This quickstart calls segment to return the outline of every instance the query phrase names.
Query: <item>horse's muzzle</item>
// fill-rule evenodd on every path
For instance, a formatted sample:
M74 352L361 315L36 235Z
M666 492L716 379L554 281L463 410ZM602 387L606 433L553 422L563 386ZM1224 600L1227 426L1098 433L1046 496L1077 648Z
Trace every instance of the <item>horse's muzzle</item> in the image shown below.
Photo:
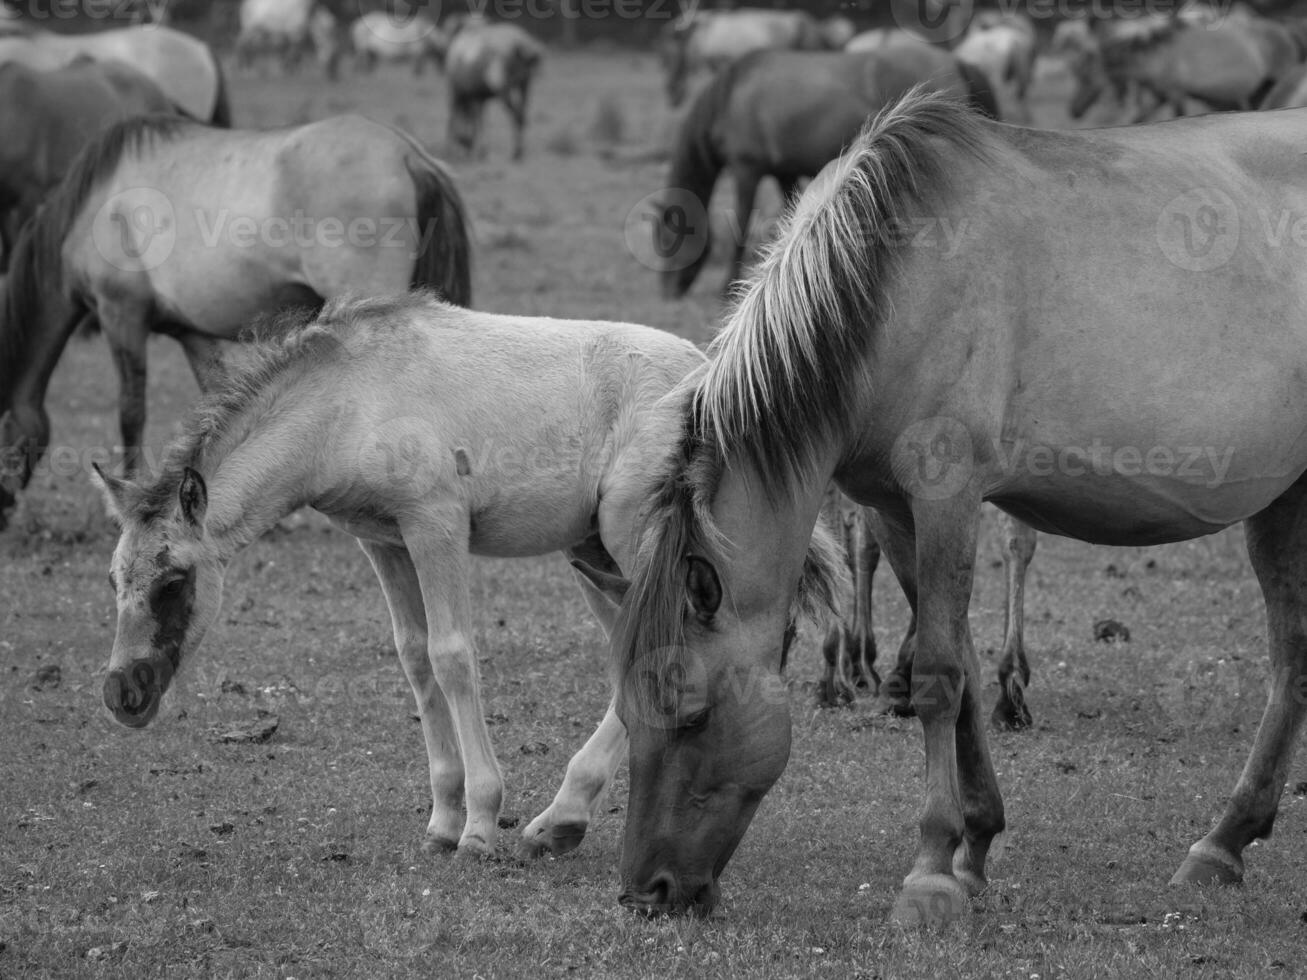
M646 888L638 891L628 887L619 896L618 901L623 907L650 917L690 914L699 918L707 918L720 901L720 889L715 879L694 888L680 888L672 872L664 871L654 875Z
M104 704L119 723L132 728L145 727L156 715L173 673L172 665L165 657L137 660L127 669L112 669L106 677L103 692Z

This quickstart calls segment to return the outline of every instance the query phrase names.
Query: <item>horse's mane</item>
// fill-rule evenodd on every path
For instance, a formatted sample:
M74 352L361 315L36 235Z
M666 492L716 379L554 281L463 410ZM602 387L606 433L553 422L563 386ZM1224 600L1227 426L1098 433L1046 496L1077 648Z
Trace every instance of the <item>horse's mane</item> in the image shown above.
M23 372L31 344L44 322L39 313L48 293L66 291L61 256L63 243L84 204L105 179L115 171L124 155L137 153L156 142L173 140L182 129L195 124L191 120L165 115L133 117L115 124L82 150L59 185L23 227L14 244L0 322L0 406L7 403L8 394Z
M328 363L341 354L344 339L372 325L394 323L416 312L458 311L457 307L444 303L433 293L418 291L405 294L370 298L340 297L329 301L319 310L309 307L299 307L257 318L241 338L240 367L226 375L187 415L181 433L169 448L158 477L140 491L130 507L135 518L149 522L175 505L177 489L187 467L204 473L210 455L225 445L241 419L247 417L256 406L282 387L280 383L295 371Z
M893 267L893 235L879 232L900 227L911 207L943 193L950 149L983 156L986 144L982 121L958 101L917 89L876 117L853 142L845 156L804 195L758 267L710 351L709 367L683 391L681 435L648 499L640 554L617 627L618 672L625 680L635 676L637 696L652 696L641 675L662 676L681 650L687 596L683 560L687 554L721 554L729 545L714 525L710 508L726 463L742 456L752 462L773 501L815 467L821 446L844 436L863 375L867 345L886 317L886 283ZM801 573L795 611L818 617L833 612L844 573L839 547L822 521L817 524Z

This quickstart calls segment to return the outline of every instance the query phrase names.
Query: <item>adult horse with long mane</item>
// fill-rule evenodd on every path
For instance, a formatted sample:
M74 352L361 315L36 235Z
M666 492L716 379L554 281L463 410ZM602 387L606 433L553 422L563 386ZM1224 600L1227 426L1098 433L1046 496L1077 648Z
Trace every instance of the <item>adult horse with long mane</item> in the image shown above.
M0 63L17 62L34 69L49 70L64 67L83 56L98 60L115 60L128 64L154 81L183 112L198 120L225 127L231 125L231 113L225 76L217 57L207 44L184 32L160 25L143 25L84 34L62 34L40 31L11 36L0 36Z
M49 421L43 405L48 380L71 333L84 316L96 316L112 349L120 383L120 427L130 473L141 440L145 416L146 345L150 332L170 333L182 344L202 387L221 362L214 358L222 341L237 339L255 315L294 305L319 306L324 299L361 289L381 296L427 285L455 303L470 303L470 245L462 200L446 168L405 133L359 117L343 116L277 131L222 131L176 117L150 116L119 123L90 146L43 208L25 226L15 247L0 317L0 448L11 456L0 480L0 515L26 480L49 439Z
M987 499L1041 531L1114 546L1188 540L1244 521L1248 551L1267 603L1270 694L1250 755L1220 821L1193 846L1172 880L1179 883L1239 882L1245 846L1270 834L1305 706L1299 687L1307 667L1307 438L1307 273L1298 250L1254 233L1264 215L1307 210L1303 165L1307 111L1216 115L1141 127L1059 133L995 126L946 99L917 95L887 112L809 189L713 345L713 358L686 401L681 438L648 488L649 514L632 576L615 629L620 714L631 737L631 793L622 865L623 903L647 911L710 910L719 898L718 878L788 756L790 705L776 679L783 634L815 560L807 540L830 480L883 515L889 535L882 544L915 612L912 699L926 736L926 789L917 856L894 907L893 920L907 924L956 918L985 884L985 858L1005 816L984 732L979 674L968 622L980 506ZM898 246L884 231L923 216L962 221L966 234L955 253Z
M122 62L82 59L64 68L42 71L17 62L0 63L0 131L6 135L0 150L0 238L5 252L0 264L5 267L21 227L64 176L81 150L99 133L116 122L137 115L175 112L173 102L148 78Z
M775 177L788 203L796 197L800 179L813 176L848 145L869 118L918 84L968 100L980 110L995 116L998 110L983 74L940 49L924 43L895 44L874 52L846 53L756 51L721 71L696 97L678 131L664 196L651 219L655 253L662 262L660 274L664 295L671 300L687 293L712 251L708 210L714 186L724 169L733 177L735 192L733 239L724 287L726 291L740 277L756 191L763 177Z
M118 629L104 687L104 702L121 723L140 728L151 721L174 674L191 660L219 609L226 567L236 553L291 511L308 504L358 539L376 571L392 615L396 648L417 700L427 750L434 807L425 835L432 846L483 856L494 850L503 783L482 711L468 588L469 554L514 558L563 550L584 563L583 592L606 633L617 611L588 577L604 581L629 562L634 510L649 466L643 430L678 423L679 411L656 411L657 403L704 359L693 345L668 333L636 325L501 316L460 309L421 295L331 301L314 320L255 350L249 370L225 382L196 409L157 479L145 486L101 475L111 508L124 526L111 566L118 599ZM525 829L523 847L531 853L569 850L579 842L625 752L625 734L612 709L573 762L554 803Z

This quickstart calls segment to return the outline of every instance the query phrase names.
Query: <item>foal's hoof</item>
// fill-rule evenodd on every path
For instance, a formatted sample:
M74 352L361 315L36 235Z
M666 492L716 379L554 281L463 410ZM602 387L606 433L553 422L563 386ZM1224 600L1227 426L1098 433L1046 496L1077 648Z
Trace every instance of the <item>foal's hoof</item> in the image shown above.
M1242 885L1243 877L1242 862L1236 861L1232 864L1229 859L1208 853L1196 853L1192 849L1170 881L1171 885Z
M420 847L423 854L430 854L445 855L455 852L458 848L458 841L447 837L433 836L427 836Z
M892 925L903 928L919 928L946 925L970 914L970 902L966 888L952 876L941 874L930 874L908 879L894 904L890 919Z
M558 856L576 849L582 841L587 830L587 825L580 823L564 823L549 827L541 827L533 833L532 828L528 828L517 848L519 856L526 859L537 859L547 854Z

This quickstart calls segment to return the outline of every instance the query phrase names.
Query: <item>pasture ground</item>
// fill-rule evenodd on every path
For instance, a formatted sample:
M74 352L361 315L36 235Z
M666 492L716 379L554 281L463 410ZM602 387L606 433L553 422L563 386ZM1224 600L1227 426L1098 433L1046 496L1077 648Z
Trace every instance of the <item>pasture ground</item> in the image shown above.
M233 563L222 616L150 730L131 734L103 714L99 693L116 615L105 573L115 537L80 466L63 464L40 475L0 550L0 977L126 976L394 977L941 976L1300 976L1307 928L1307 785L1294 767L1274 839L1249 851L1247 887L1228 891L1170 890L1164 882L1219 809L1241 766L1261 710L1265 678L1264 617L1237 531L1152 551L1100 549L1042 537L1028 597L1035 731L992 738L1011 830L970 920L937 934L899 934L884 925L895 892L910 864L924 768L919 728L857 708L818 712L811 707L819 654L808 635L791 669L795 740L792 759L726 873L721 911L710 922L640 920L615 905L625 781L577 854L524 865L510 854L517 829L543 808L607 700L601 641L561 559L476 563L473 587L487 710L507 781L506 830L497 860L476 867L419 853L429 800L421 737L392 648L382 599L360 550L312 514L295 515ZM629 144L654 140L666 122L652 57L612 53L554 57L538 88L526 164L507 163L503 117L492 115L490 160L457 167L478 226L477 305L497 311L635 319L706 341L714 323L719 264L685 304L665 304L622 240L626 213L659 185L663 167L616 168L595 155L591 128L616 106ZM441 150L444 83L385 72L330 88L315 78L235 80L237 122L270 126L355 109L408 126ZM68 448L112 444L117 423L109 361L99 339L72 343L50 395L57 441ZM162 339L152 346L150 443L162 446L195 390L176 348ZM993 530L983 538L973 615L979 649L997 645L1003 618ZM893 651L906 623L903 601L882 569L876 613L882 650ZM222 743L218 733L268 722L280 725L267 743ZM1133 633L1130 644L1093 643L1094 620L1119 618ZM1046 81L1039 121L1058 124L1058 80ZM992 702L994 658L982 658Z

